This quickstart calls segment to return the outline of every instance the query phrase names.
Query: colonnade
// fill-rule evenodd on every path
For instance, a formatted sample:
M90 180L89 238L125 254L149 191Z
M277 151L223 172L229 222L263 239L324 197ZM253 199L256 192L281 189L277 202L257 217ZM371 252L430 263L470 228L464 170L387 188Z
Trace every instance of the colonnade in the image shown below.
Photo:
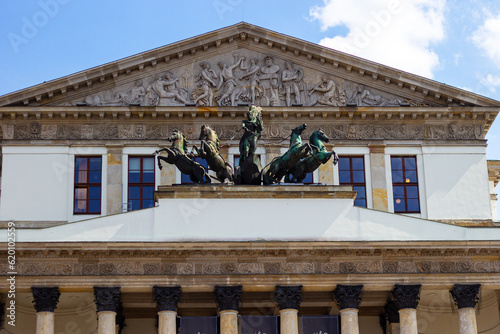
M391 293L392 297L384 307L387 324L386 333L395 334L417 334L418 321L416 310L419 302L421 285L395 285ZM94 287L94 292L98 321L98 334L115 334L120 332L123 325L121 294L120 287ZM342 334L359 334L358 310L362 299L363 285L338 285L333 292L333 298L337 304L340 311L340 324ZM299 334L298 315L302 298L302 286L276 286L274 294L276 304L279 308L280 320L280 334ZM181 293L181 286L153 286L153 295L158 311L158 334L177 334L177 308ZM480 284L468 285L455 284L450 291L451 296L458 307L460 334L477 334L477 326L475 308L479 298ZM238 334L238 311L242 293L242 286L215 286L214 291L220 319L220 334ZM60 295L58 287L32 287L34 306L36 310L36 334L54 334L54 314Z

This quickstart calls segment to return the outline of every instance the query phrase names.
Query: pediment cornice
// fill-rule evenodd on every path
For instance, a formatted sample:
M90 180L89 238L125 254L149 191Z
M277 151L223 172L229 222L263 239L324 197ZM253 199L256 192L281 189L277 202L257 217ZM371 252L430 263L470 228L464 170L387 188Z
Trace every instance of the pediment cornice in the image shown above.
M131 83L147 74L157 74L165 69L200 60L208 56L226 51L230 52L242 48L271 56L306 66L319 72L324 73L381 91L401 97L403 104L409 103L418 106L499 106L500 102L463 90L383 65L289 36L281 34L243 22L125 58L5 95L0 98L0 106L34 106L53 105L79 97L83 97L126 83Z

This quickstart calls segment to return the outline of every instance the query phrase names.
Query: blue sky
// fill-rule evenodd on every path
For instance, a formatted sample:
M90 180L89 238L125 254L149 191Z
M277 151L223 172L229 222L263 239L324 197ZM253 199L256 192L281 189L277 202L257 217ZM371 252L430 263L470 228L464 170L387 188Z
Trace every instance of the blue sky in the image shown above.
M197 35L243 21L282 33L351 53L378 62L499 100L500 96L500 3L496 0L279 0L187 0L183 1L151 0L138 1L126 0L21 0L4 0L0 17L0 95L24 88ZM488 133L489 144L488 159L500 159L500 119Z

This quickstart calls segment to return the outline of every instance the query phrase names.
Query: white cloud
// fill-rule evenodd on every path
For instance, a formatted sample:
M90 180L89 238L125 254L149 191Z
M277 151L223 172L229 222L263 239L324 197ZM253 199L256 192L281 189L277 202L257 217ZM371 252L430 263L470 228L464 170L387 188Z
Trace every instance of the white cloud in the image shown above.
M429 48L431 43L441 42L445 38L444 16L446 0L366 0L361 4L357 1L333 0L323 0L325 5L313 7L310 11L310 16L320 21L322 30L338 26L345 26L349 31L345 37L341 36L327 37L321 40L322 45L413 73L432 78L433 72L439 65L439 56Z
M476 46L484 50L489 58L500 68L500 13L495 17L490 17L485 21L483 25L478 28L472 35L471 39Z
M481 84L487 87L491 93L496 93L496 88L499 87L500 87L500 76L496 76L491 74L489 74L484 77L481 77L480 80Z

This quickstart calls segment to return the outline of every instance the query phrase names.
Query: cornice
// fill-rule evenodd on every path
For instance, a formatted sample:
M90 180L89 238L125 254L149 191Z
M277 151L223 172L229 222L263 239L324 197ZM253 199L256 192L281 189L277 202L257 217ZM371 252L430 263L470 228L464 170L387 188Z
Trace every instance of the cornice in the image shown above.
M417 95L438 104L477 105L499 106L498 101L412 74L289 36L243 22L234 25L187 39L86 70L71 75L18 91L0 97L0 105L11 105L15 104L26 105L34 104L43 105L68 94L84 90L90 90L97 86L112 82L119 81L124 77L131 77L148 70L152 70L161 64L174 65L190 57L197 57L201 54L239 43L250 44L251 46L264 47L268 52L284 54L297 59L301 59L317 66L353 77L355 75L363 81L379 82L390 90L395 89L407 96Z

